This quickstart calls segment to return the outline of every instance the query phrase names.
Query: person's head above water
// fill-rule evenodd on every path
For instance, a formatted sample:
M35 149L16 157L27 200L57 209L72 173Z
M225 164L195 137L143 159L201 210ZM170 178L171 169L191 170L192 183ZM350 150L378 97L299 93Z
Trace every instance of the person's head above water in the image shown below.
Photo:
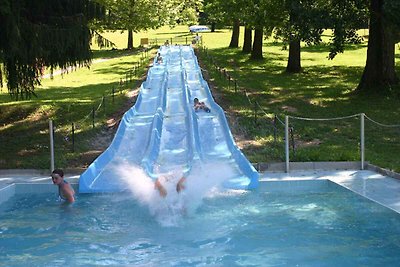
M52 173L53 174L57 174L61 176L62 178L64 175L64 173L62 169L54 169Z
M199 99L198 98L194 98L194 103L198 103L199 101Z
M62 169L55 169L55 171L54 169L51 175L52 179L52 180L54 184L59 184L60 182L60 180L62 180L64 176L64 173Z
M59 197L64 200L68 203L72 203L76 200L75 199L74 195L75 193L73 189L70 185L70 184L65 181L64 180L64 173L62 169L54 169L51 175L53 183L53 184L58 186L59 190Z

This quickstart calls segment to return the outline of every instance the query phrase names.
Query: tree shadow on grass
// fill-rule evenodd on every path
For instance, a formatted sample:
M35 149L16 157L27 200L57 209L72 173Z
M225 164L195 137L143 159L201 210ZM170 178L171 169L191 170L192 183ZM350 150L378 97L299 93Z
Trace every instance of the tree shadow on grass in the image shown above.
M114 58L127 56L131 55L135 55L141 52L143 50L140 48L135 48L131 50L121 49L111 49L107 50L103 49L101 50L92 50L92 59L107 58Z
M130 61L125 61L127 62L117 62L109 64L103 67L98 67L92 71L94 72L92 73L99 74L112 74L119 75L122 77L130 71L133 71L134 69L135 64L134 63Z
M330 51L331 46L328 44L318 44L320 45L315 45L305 46L301 47L301 51L312 53L320 53L324 52L329 53ZM362 44L349 44L345 45L344 51L351 51L362 50L366 48L368 44L364 43L360 43Z
M189 28L187 32L185 31L186 32L181 31L183 32L159 32L154 35L178 35L176 34L186 35L190 34L189 30Z
M105 115L105 110L108 113L118 108L118 104L127 97L116 92L114 104L110 95L114 82L100 84L83 86L82 87L73 89L65 87L52 88L46 91L42 98L23 102L25 103L17 102L12 106L0 107L0 111L4 107L9 113L0 116L2 122L5 118L12 118L12 124L10 121L6 128L0 128L1 143L9 145L0 147L0 168L6 166L29 168L46 168L48 166L48 145L49 141L48 128L48 121L50 117L53 121L56 128L56 149L61 151L57 157L59 157L59 164L65 152L70 150L72 144L70 138L70 126L73 121L78 130L75 136L76 140L80 140L81 147L77 151L84 149L84 143L82 140L87 140L96 131L91 128L92 112L94 107L96 110L96 123ZM36 157L35 161L41 166L29 166L30 163L25 160L26 157ZM104 109L103 95L106 95L105 104L106 109ZM98 111L97 108L101 102L103 105ZM88 126L82 128L83 123Z

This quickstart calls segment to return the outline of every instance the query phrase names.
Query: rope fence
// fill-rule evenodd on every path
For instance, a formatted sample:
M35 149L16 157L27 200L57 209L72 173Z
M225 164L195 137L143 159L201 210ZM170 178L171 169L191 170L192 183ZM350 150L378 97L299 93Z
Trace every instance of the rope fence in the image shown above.
M207 50L202 44L199 47L200 52L210 61L213 68L221 79L225 80L227 87L237 93L243 94L253 114L254 120L254 124L258 125L261 117L268 122L262 125L269 127L273 130L274 143L277 143L278 136L283 133L284 137L280 140L284 141L286 173L290 171L290 149L296 154L295 138L295 134L294 126L290 124L290 121L299 120L299 121L322 122L338 121L355 118L360 118L360 131L359 135L360 143L360 160L361 164L360 168L364 170L365 162L365 120L366 120L380 127L396 129L400 129L400 124L395 124L391 125L381 123L362 113L339 117L325 118L312 118L288 115L269 114L260 104L256 97L252 96L244 87L239 87L240 81L224 68L220 67ZM135 62L133 68L121 76L118 86L113 86L109 92L102 96L94 99L97 104L92 106L91 110L80 120L70 123L71 127L69 136L64 136L71 144L70 151L75 152L76 131L83 124L88 123L90 119L92 128L96 128L96 120L98 116L106 114L106 106L109 103L114 103L114 99L115 95L120 94L124 91L123 86L133 81L132 77L137 75L138 71L142 66L148 56L148 51L145 51L138 62ZM52 120L52 125L53 133L58 132ZM61 142L60 139L53 137L53 142Z
M82 116L82 118L76 121L70 120L68 128L66 131L65 120L60 120L65 123L58 123L59 119L55 120L51 120L51 126L53 137L50 146L53 146L53 152L51 156L53 163L50 168L54 168L54 146L60 151L60 147L64 147L57 155L58 158L63 156L66 152L75 152L76 148L77 135L81 129L90 125L92 129L96 128L107 113L107 106L114 104L116 96L121 94L127 90L125 87L134 80L137 76L150 57L150 50L155 46L162 45L167 39L170 45L171 45L186 44L184 45L192 44L195 36L191 37L189 36L179 37L168 38L161 38L149 39L147 46L144 46L142 51L140 51L140 57L138 61L133 63L132 68L121 75L121 77L117 85L115 85L107 92L103 96L91 99L93 104L89 111ZM201 37L197 44L202 45L202 41ZM43 145L44 148L49 147Z
M157 46L162 45L168 43L168 45L185 45L194 44L197 42L195 38L196 38L196 35L192 35L194 36L181 36L183 37L178 36L169 38L156 38L148 39L148 44L151 46ZM202 44L202 40L200 37L200 44Z
M149 57L149 49L144 49L141 54L139 61L133 63L133 67L121 75L122 76L117 84L112 86L112 88L107 91L101 96L91 99L93 104L89 111L80 119L76 121L69 119L66 120L69 121L70 129L66 131L65 121L57 123L59 121L51 119L49 121L50 137L51 164L50 168L54 170L54 147L61 148L67 146L70 152L75 152L76 147L76 137L78 130L83 128L85 124L94 129L98 126L101 121L107 114L107 106L114 104L116 96L121 95L124 91L129 90L130 83L134 82L137 76ZM67 152L63 150L59 155Z
M400 131L400 124L395 124L391 125L378 122L372 119L363 113L360 113L341 117L323 118L312 118L289 115L284 115L284 122L278 114L273 114L273 118L270 119L271 115L261 106L255 97L252 98L245 87L239 89L239 83L238 79L234 77L224 68L218 65L218 64L210 53L208 48L203 45L199 47L199 53L208 60L219 78L227 80L227 87L229 91L233 82L234 88L234 93L242 93L253 111L254 123L257 124L258 114L260 112L270 121L265 125L273 128L274 141L276 144L279 127L284 127L285 157L285 162L286 172L289 172L290 152L290 146L295 154L294 126L290 125L290 120L315 121L324 122L344 120L354 118L360 118L360 160L361 164L360 169L364 170L365 164L365 120L367 120L378 126L388 128L398 128Z

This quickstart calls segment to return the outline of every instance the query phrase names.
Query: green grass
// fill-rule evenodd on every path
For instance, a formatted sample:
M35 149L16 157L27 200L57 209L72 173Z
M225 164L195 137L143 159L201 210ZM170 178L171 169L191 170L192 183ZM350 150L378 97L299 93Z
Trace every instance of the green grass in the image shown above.
M0 155L0 168L35 168L42 169L49 168L49 142L48 119L54 120L55 130L55 153L57 166L73 166L82 161L82 156L88 153L92 148L91 140L103 129L107 119L120 109L128 99L126 93L133 88L144 73L145 69L143 65L134 73L133 68L143 55L138 51L94 51L95 58L100 58L97 53L101 54L103 61L94 61L90 68L81 68L64 75L57 75L52 79L42 79L42 86L35 89L37 96L29 100L15 101L4 91L0 94L0 134L1 138ZM74 147L72 143L72 122L75 126ZM92 111L95 108L95 128L93 129ZM87 164L92 159L89 154ZM129 71L131 75L126 76ZM112 95L114 87L114 98ZM122 79L124 83L120 84Z
M217 33L203 33L203 39L209 53L202 52L200 56L208 69L219 93L223 95L223 108L231 110L236 114L241 125L245 130L249 139L256 140L242 149L252 162L284 161L283 134L283 126L278 123L278 136L275 142L271 122L275 114L283 121L285 115L316 118L328 118L346 116L363 112L376 121L386 124L400 124L400 87L395 88L392 96L378 94L373 96L354 93L365 65L366 57L366 43L348 46L344 54L340 54L333 60L326 59L330 48L325 44L309 47L303 46L301 55L303 72L298 74L285 74L288 51L282 49L283 45L270 39L264 42L264 59L260 61L250 61L248 55L242 53L240 49L228 49L230 33L225 30ZM359 118L326 122L311 122L291 119L290 123L294 128L295 150L290 156L292 161L352 161L360 159L359 149L360 123ZM366 143L366 160L383 167L400 171L400 158L397 154L400 150L400 128L394 129L379 127L367 120L365 127ZM228 87L228 83L212 66L211 61L224 68L236 79L239 86L239 92L235 93L233 83ZM257 102L263 109L257 108L257 121L254 120L254 107L243 93L245 89L252 103ZM396 63L398 73L400 73L399 51L397 47Z
M170 38L179 39L181 43L184 43L187 37L188 45L192 39L194 35L190 33L187 26L180 26L172 28L165 26L157 30L151 30L135 33L133 35L133 41L134 47L138 47L140 44L140 38L148 38L154 41L157 39L158 45L163 44L165 40ZM118 31L112 32L110 31L106 31L100 34L110 40L115 44L118 49L124 49L127 47L128 31ZM94 45L93 48L97 48Z
M326 59L330 48L324 45L301 48L303 73L291 75L284 73L286 65L288 50L282 50L282 44L271 39L264 41L264 61L250 61L248 55L242 53L240 49L229 49L230 34L229 30L219 30L214 33L202 33L203 42L209 49L209 54L219 66L226 68L233 77L238 80L239 92L234 91L233 82L228 88L228 82L217 74L208 57L203 52L200 56L210 74L212 83L216 85L215 91L221 96L219 103L226 111L236 116L240 129L246 133L246 138L253 141L243 146L244 154L253 162L271 162L284 160L283 127L279 123L276 142L271 124L273 116L277 115L281 120L287 115L318 118L345 116L362 112L377 121L387 124L400 124L399 87L393 96L371 96L354 94L353 90L357 85L364 67L366 58L366 44L348 46L344 54L340 54L333 60ZM15 103L3 89L0 98L0 168L49 168L48 118L54 119L56 127L56 165L62 167L81 166L82 162L90 163L94 156L101 152L93 145L99 132L104 131L107 119L122 116L116 113L129 100L126 94L145 71L143 67L131 83L119 86L120 79L125 78L125 74L143 54L126 51L127 33L108 32L103 35L116 43L118 50L94 50L94 62L90 69L82 68L63 76L55 76L53 80L45 78L41 87L35 90L39 97ZM307 122L290 119L291 124L294 128L294 135L296 150L291 152L291 161L318 161L359 160L359 120L355 118L341 121L325 122ZM400 158L397 153L400 149L400 129L389 129L378 127L366 120L366 160L383 167L400 171ZM134 34L134 45L138 46L141 38L164 40L168 38L178 37L182 40L193 38L184 25L173 29L166 27L160 29ZM96 128L92 130L91 110L98 107L104 95L109 95L113 87L123 90L124 94L116 94L113 105L110 97L106 97L106 109L100 108L96 114ZM249 104L247 97L241 92L245 89L251 101L259 103L263 110L257 109L257 120L254 119L254 106ZM75 151L72 151L71 130L72 121L76 124ZM400 73L399 50L396 46L397 51L396 60L398 73ZM324 38L325 42L329 37L329 31ZM104 58L109 60L101 62L96 61Z

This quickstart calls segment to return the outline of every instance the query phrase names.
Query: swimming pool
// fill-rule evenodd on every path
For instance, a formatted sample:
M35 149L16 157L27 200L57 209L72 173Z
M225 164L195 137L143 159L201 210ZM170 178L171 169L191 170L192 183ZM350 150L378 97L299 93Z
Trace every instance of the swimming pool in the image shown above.
M166 227L142 205L129 194L80 194L77 201L72 207L60 205L55 195L50 193L16 195L0 206L0 266L123 265L168 266L194 266L199 265L236 266L395 266L400 262L400 214L366 199L328 180L308 181L262 182L256 191L215 191L206 197L193 213L183 214L167 213L174 218L174 225Z

